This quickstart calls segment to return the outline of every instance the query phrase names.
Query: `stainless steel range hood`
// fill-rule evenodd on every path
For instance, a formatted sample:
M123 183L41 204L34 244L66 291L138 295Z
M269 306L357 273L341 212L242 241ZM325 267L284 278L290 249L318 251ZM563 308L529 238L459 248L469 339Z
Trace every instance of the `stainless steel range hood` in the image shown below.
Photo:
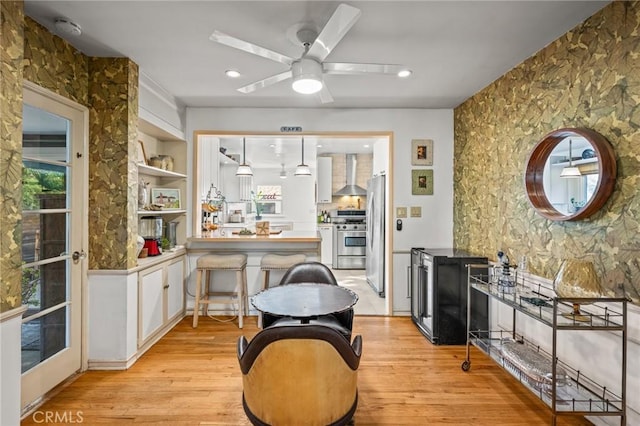
M346 154L346 185L332 195L339 196L364 196L367 194L366 190L357 185L356 186L356 181L357 163L356 154Z

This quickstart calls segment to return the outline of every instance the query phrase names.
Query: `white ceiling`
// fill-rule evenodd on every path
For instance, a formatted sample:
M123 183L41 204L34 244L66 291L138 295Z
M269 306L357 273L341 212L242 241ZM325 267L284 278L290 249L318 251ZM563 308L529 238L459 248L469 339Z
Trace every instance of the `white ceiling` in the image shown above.
M288 81L248 94L238 93L237 88L286 70L285 65L209 41L209 37L215 29L293 57L299 57L304 49L293 44L287 32L298 23L308 22L321 29L340 2L320 1L104 1L90 0L62 1L25 1L25 13L55 33L54 18L67 18L81 26L83 34L76 38L60 35L89 56L129 57L140 66L141 71L173 95L179 104L197 107L451 108L455 107L503 74L587 18L609 2L602 1L351 1L347 3L362 10L361 17L326 59L331 62L362 62L401 64L413 69L413 74L408 80L386 75L325 75L325 81L336 101L323 105L315 95L300 95L293 92ZM239 70L243 75L237 80L224 77L224 71L231 68Z
M362 15L326 59L330 62L355 62L400 64L412 69L413 75L408 80L386 75L325 75L325 81L334 98L334 103L324 104L314 95L301 95L294 92L288 80L246 95L238 92L237 88L287 70L287 66L210 41L209 37L215 29L255 44L296 58L302 55L303 48L292 43L292 28L308 22L320 30L341 2L321 1L101 1L97 0L39 1L25 0L25 13L57 35L54 19L65 18L81 26L82 34L78 37L58 34L88 56L129 57L140 66L141 72L171 93L179 105L194 107L304 107L353 108L453 108L606 5L607 1L357 1L347 3L362 10ZM300 137L258 141L251 137L247 141L247 161L257 166L300 163ZM326 138L320 141L308 136L305 140L305 161L313 160L317 153L372 152L373 140ZM221 139L221 145L229 148L229 153L241 153L242 138ZM238 69L243 75L237 79L228 79L223 73L228 69ZM25 116L25 130L36 123Z

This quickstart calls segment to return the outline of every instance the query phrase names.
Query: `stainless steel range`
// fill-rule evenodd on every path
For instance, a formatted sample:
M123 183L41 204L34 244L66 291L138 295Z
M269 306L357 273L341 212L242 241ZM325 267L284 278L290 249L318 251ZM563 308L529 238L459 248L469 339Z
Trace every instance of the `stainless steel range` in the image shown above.
M344 210L334 210L330 212L333 225L333 269L365 269L366 265L366 210L361 210L346 209Z

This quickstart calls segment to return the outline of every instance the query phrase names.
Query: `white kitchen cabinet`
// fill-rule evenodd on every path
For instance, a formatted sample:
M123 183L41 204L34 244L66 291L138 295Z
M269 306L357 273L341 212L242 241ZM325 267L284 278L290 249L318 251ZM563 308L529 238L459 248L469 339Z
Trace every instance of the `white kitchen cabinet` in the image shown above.
M322 263L332 268L333 256L333 229L332 225L318 225L318 230L322 239L321 244L321 263Z
M317 157L317 203L332 203L332 157Z
M411 253L408 249L407 251L395 251L392 253L393 269L393 314L396 315L410 314L411 307L410 282L411 273L410 271Z
M144 346L160 337L166 331L176 318L181 317L184 312L184 272L185 256L180 256L142 270L138 274L138 296L139 310L138 333L138 348Z

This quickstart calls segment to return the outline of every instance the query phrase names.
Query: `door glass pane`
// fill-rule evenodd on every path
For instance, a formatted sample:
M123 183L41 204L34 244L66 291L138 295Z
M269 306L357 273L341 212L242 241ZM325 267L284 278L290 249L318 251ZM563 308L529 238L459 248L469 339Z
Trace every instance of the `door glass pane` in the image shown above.
M27 371L37 365L41 362L54 355L68 346L67 329L67 316L68 307L64 307L43 316L23 323L22 326L22 342L21 346L22 354L22 372Z
M27 306L27 311L25 316L30 316L38 313L41 311L69 301L69 295L67 283L67 264L68 260L64 259L56 262L38 265L24 265L22 271L22 304Z
M22 340L23 372L42 362L67 346L68 332L67 310L71 301L69 272L70 198L70 165L68 161L68 135L70 127L69 120L25 104L24 110L22 191L23 189L22 252L22 303L28 307L23 317ZM54 308L52 312L43 312Z

